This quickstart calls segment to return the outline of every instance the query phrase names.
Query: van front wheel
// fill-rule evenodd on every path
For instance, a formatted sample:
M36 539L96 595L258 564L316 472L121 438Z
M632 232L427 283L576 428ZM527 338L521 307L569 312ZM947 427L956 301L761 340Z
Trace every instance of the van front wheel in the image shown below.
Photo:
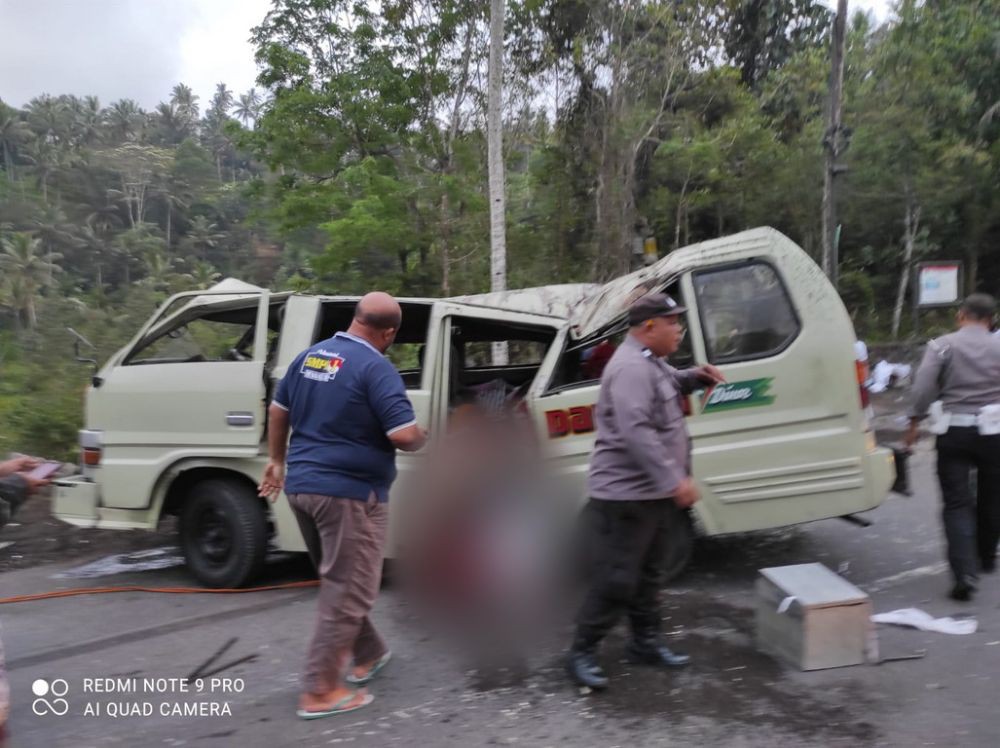
M181 544L188 567L196 578L205 586L215 588L235 588L244 585L260 572L265 558L267 539L267 524L264 505L251 489L231 480L215 479L200 482L193 487L181 512L180 531Z

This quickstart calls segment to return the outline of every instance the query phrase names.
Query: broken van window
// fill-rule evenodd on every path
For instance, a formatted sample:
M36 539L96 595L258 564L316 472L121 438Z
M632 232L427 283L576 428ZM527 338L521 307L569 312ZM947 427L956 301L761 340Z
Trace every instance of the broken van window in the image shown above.
M696 272L693 277L709 360L715 364L762 358L780 352L798 335L800 325L789 297L775 269L762 260L734 266Z
M131 365L142 364L197 362L212 361L244 361L253 359L253 324L247 324L212 321L202 318L168 330L139 348L131 354L127 363Z
M407 389L421 389L425 351L431 307L430 303L420 302L400 301L403 319L395 341L386 354L387 357L399 371ZM332 337L337 332L346 331L352 322L357 301L356 299L333 299L324 301L319 325L313 343Z
M598 333L582 340L569 340L557 365L552 379L545 394L581 387L598 385L604 369L614 352L624 340L628 332L628 325L624 314ZM690 334L686 332L678 351L668 358L670 365L676 368L685 368L693 364L693 353ZM674 282L664 291L681 304L685 304L678 284ZM685 329L688 324L684 321Z
M499 320L472 317L454 316L451 320L451 335L448 351L448 402L453 406L463 403L478 403L491 411L498 410L522 398L533 380L556 334L555 328L512 323ZM493 364L493 343L506 343L508 362L504 364Z

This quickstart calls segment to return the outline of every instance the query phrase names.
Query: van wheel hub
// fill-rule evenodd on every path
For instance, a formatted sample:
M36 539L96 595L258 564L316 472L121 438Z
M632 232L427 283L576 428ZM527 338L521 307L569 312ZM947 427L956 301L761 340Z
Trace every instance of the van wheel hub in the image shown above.
M196 532L200 549L206 559L220 563L225 561L230 555L232 548L232 535L229 524L219 511L213 508L209 508L200 515Z

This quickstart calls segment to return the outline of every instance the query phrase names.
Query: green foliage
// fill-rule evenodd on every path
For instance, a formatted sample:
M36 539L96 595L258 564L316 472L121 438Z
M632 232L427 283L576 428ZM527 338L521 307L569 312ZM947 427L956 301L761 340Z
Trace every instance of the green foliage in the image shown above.
M841 274L839 280L839 288L841 296L855 325L859 337L864 337L874 327L872 323L876 312L875 293L870 278L862 271L849 271Z
M486 153L487 4L452 0L276 0L252 35L260 75L255 88L240 94L221 83L205 103L181 83L151 112L126 99L103 106L93 97L39 95L20 110L0 102L0 412L3 446L70 451L87 367L60 380L47 375L52 351L68 350L67 324L93 338L104 358L171 292L202 287L230 274L275 288L332 293L381 289L411 295L455 295L489 288L489 228ZM817 258L829 71L829 9L818 0L663 0L605 3L588 0L514 0L507 5L503 130L506 169L508 286L594 280L634 268L633 245L650 236L665 250L759 225L776 226ZM838 180L843 296L860 333L874 339L888 337L908 247L913 259L963 258L968 289L1000 291L1000 88L998 0L900 0L890 20L878 27L862 13L850 19L845 75L846 176ZM951 323L946 315L928 315L924 329Z

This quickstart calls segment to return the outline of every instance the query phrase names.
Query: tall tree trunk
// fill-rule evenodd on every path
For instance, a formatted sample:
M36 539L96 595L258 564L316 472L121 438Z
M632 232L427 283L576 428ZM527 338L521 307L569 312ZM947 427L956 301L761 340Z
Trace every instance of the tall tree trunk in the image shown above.
M828 126L824 139L826 154L822 208L822 233L823 245L822 268L836 288L838 280L838 270L839 262L836 232L837 228L835 181L838 171L837 160L841 154L842 132L841 116L844 69L844 52L847 10L847 0L838 0L837 14L834 21L831 50L832 67L829 88Z
M977 291L978 275L978 254L975 245L968 247L966 254L965 289L966 295Z
M473 36L476 26L471 20L467 25L463 47L463 57L464 63L455 95L441 172L447 178L452 174L454 167L454 147L460 127L461 109L467 90L472 53ZM450 258L451 235L450 197L445 183L440 202L441 240L441 261L442 265L441 288L443 297L451 295L450 274L451 256Z
M35 302L35 293L34 289L27 289L26 306L27 326L29 330L34 330L37 325L37 318Z
M904 218L904 252L903 265L900 276L892 319L891 334L894 340L898 338L907 285L910 277L916 237L919 227L921 209L908 190ZM913 299L914 304L919 300Z
M685 211L686 193L691 176L692 167L689 167L688 172L683 183L677 206L675 218L675 232L673 248L675 250L680 247L680 238Z
M441 287L442 295L446 297L451 296L450 285L450 243L451 239L450 234L450 200L446 188L442 193L440 204L441 226L441 258L442 268Z
M488 90L488 158L491 237L491 292L505 291L507 278L505 232L505 182L502 143L502 78L505 0L490 0L490 44ZM508 351L505 343L493 343L493 365L505 365L508 361Z

